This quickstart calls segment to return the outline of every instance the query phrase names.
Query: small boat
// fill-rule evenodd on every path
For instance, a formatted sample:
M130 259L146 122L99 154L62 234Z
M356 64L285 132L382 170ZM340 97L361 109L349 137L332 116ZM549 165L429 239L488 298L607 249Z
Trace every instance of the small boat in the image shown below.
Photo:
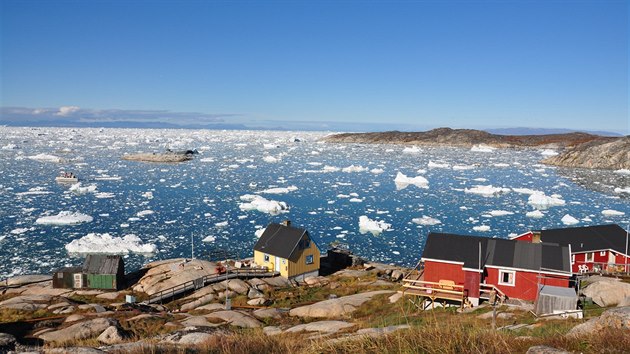
M79 180L77 176L70 172L61 172L60 175L55 178L56 182L61 183L77 183Z

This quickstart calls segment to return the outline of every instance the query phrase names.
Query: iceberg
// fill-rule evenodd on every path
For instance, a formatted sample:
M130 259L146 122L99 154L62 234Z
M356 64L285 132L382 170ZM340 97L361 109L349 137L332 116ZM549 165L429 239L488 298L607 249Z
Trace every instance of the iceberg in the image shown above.
M36 220L36 224L49 225L74 225L93 221L93 217L79 212L61 211L58 215L47 216L41 217Z
M490 226L486 225L481 225L479 226L474 226L473 229L474 231L479 232L487 232L491 230Z
M514 213L509 211L501 210L493 210L488 213L492 216L500 216L513 215Z
M511 188L496 187L489 185L477 185L472 188L465 188L463 192L467 193L480 195L486 197L491 197L510 192Z
M601 211L602 215L610 217L613 216L621 216L625 215L625 212L618 211L616 210L607 209L605 210Z
M540 218L544 217L544 214L539 210L535 210L526 213L526 217L531 218L539 219Z
M29 159L41 162L47 162L60 163L65 161L60 157L52 155L41 153L43 154L32 155L34 156L28 156Z
M390 229L392 225L383 221L371 220L367 216L363 215L359 217L359 230L361 234L371 233L375 236L378 236L382 232Z
M401 151L404 153L412 153L410 154L420 153L422 150L419 148L415 146L411 146L413 147L406 147Z
M494 152L496 149L493 147L483 144L477 144L479 145L474 145L470 150L470 151L475 152Z
M427 216L423 216L419 218L413 218L412 221L413 222L420 225L426 226L430 226L434 225L441 224L441 221L437 219Z
M546 156L555 156L559 154L559 153L554 150L550 149L545 149L541 151L541 155Z
M565 214L561 220L561 222L565 225L573 225L579 223L579 220L568 214Z
M528 199L528 204L538 209L547 209L551 207L565 205L565 201L559 198L559 196L551 195L553 196L548 196L541 192L537 192L530 195Z
M368 169L361 166L358 166L352 165L342 169L342 172L348 173L359 172L363 172L368 170Z
M400 172L398 172L396 177L394 181L396 186L396 190L401 190L406 188L410 185L414 185L420 188L428 189L428 181L424 176L409 177L405 175Z
M149 243L144 243L136 234L129 234L122 237L115 237L107 233L90 233L83 237L72 241L65 246L66 250L71 253L98 253L121 254L135 253L146 254L151 254L157 251L156 245Z
M427 165L428 168L450 168L450 165L445 163L438 163L431 161L429 161L429 163Z
M266 189L262 191L260 191L260 193L267 194L284 194L288 193L292 191L298 190L298 187L294 186L290 186L285 188L284 187L272 188Z
M285 202L280 202L272 200L268 200L263 197L256 195L247 194L240 197L240 199L246 203L239 203L239 208L244 211L252 211L254 210L272 215L276 215L287 212L289 208Z
M72 192L77 195L83 195L89 193L96 193L97 191L97 186L93 184L86 186L82 186L82 185L81 181L70 186L69 191Z
M214 242L216 240L216 236L213 236L211 235L206 237L201 241L204 242Z

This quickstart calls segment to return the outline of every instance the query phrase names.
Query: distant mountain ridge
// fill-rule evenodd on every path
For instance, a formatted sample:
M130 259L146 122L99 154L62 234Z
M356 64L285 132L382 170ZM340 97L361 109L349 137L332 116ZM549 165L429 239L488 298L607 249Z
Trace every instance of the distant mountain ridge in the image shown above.
M502 135L539 135L562 134L577 132L590 134L604 136L620 137L624 135L614 132L606 131L574 130L557 128L541 128L519 127L515 127L513 128L504 128L482 129L485 131L493 134Z

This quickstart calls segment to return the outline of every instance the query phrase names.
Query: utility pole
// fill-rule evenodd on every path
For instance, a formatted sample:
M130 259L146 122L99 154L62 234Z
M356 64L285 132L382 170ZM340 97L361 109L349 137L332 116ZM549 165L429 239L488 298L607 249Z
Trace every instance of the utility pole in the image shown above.
M625 254L624 257L625 269L625 273L628 274L628 235L630 228L630 223L627 224L626 233Z
M194 258L194 238L192 233L191 235L191 260L195 259Z

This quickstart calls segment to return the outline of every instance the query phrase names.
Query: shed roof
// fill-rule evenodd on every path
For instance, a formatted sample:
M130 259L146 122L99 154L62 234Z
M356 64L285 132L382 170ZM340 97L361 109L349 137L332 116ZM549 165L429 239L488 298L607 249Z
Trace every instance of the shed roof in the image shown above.
M542 242L558 243L565 246L571 244L571 252L583 252L607 249L612 249L622 254L626 254L625 246L627 234L626 230L615 224L609 224L605 225L600 225L580 227L540 230L536 231L540 233Z
M299 247L298 246L299 242L305 234L310 238L307 231L305 229L282 225L277 223L273 223L268 225L263 233L255 245L254 250L282 258L294 260L293 257L297 256Z
M437 233L429 233L423 254L423 258L458 262L462 262L464 268L479 269L479 251L481 247L481 267L490 266L516 268L537 271L541 270L546 271L570 272L570 263L568 247L551 244L546 244L523 242L514 240L496 239L484 237Z
M86 258L83 267L82 272L88 274L117 274L119 266L123 261L121 256L115 255L89 254Z

